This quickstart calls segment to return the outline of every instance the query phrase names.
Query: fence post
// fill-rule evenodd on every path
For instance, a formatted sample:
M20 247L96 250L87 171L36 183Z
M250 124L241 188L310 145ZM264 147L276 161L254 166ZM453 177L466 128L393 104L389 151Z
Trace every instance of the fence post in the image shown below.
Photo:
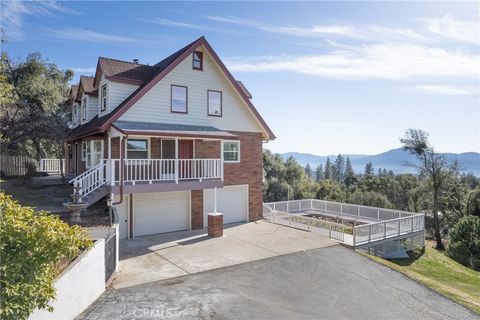
M372 228L371 229L372 225L370 223L369 225L369 230L368 228L369 232L368 241L370 244L371 240L371 236Z
M409 218L411 219L411 232L413 232L414 228L414 218L413 217Z
M381 210L377 209L377 220L380 220L379 215L379 211Z
M400 235L401 231L401 227L399 226L401 226L400 222L402 221L400 220L398 220L398 235Z
M386 235L387 227L387 223L386 222L382 223L384 224L384 239L386 239L387 233Z
M313 199L310 199L310 209L313 209Z
M354 225L352 229L353 241L353 248L355 248L356 244L356 228Z

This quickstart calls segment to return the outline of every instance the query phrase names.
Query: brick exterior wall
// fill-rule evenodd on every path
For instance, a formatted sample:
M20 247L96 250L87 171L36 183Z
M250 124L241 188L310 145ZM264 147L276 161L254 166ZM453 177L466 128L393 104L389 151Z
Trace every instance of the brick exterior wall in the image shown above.
M191 193L191 228L194 229L199 229L204 227L203 222L203 190L192 190Z
M262 179L263 173L262 146L262 133L230 132L238 136L240 143L240 163L224 163L224 186L247 184L249 185L249 221L255 221L262 218L263 194L263 183Z
M230 132L237 135L240 142L240 163L224 163L224 186L249 184L249 221L255 221L262 218L263 193L263 185L262 176L263 172L262 151L262 137L261 133L237 132ZM220 141L195 140L195 158L221 158L220 152L221 148ZM203 227L203 190L192 190L192 229Z

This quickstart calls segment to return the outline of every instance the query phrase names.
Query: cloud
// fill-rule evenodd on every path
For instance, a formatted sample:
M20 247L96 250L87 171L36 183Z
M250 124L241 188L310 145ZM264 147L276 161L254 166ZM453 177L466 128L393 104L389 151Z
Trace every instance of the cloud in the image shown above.
M176 27L194 29L203 29L208 28L204 26L188 23L175 21L167 19L162 18L150 19L137 18L136 20L149 23L167 26L172 27Z
M90 30L78 28L61 28L57 29L46 29L46 33L50 36L62 39L80 41L100 43L122 43L139 42L143 40L141 39L103 33L98 32Z
M479 93L478 89L476 90L472 87L463 87L448 85L434 85L428 84L430 85L416 85L413 89L424 93L438 95L451 95L455 96L462 95L474 95Z
M96 69L95 67L91 67L83 68L80 67L76 68L69 68L72 70L76 73L93 73L97 70Z
M270 72L275 71L292 72L331 78L354 80L370 79L408 80L422 78L475 79L478 78L478 66L480 62L480 57L465 52L440 48L433 48L417 45L377 44L372 45L352 46L348 49L334 51L326 54L295 56L279 56L252 58L242 58L224 59L231 71L242 72Z
M55 1L49 1L1 1L1 12L0 16L4 27L4 31L7 38L8 39L24 40L24 34L23 27L24 21L24 17L28 15L33 16L51 16L62 13L65 14L81 14L79 12L64 6Z
M451 15L448 14L441 18L437 18L419 19L423 21L429 31L438 36L442 38L446 38L458 42L462 42L476 44L478 45L480 42L480 26L479 28L480 21L471 21L465 22L454 19Z

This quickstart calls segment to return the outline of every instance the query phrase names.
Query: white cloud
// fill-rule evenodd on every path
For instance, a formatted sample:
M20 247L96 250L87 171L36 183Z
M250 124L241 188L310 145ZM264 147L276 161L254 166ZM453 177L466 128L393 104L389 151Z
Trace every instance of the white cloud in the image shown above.
M375 44L353 47L324 54L299 56L284 56L253 58L242 58L224 59L231 70L239 72L268 72L275 71L292 72L331 78L348 79L377 79L408 80L422 78L474 79L478 78L478 67L480 63L480 57L466 52L427 47L418 45Z
M205 26L188 23L169 20L169 19L160 18L152 19L147 19L139 18L135 20L137 20L149 23L167 26L194 29L205 29Z
M10 1L1 1L1 12L0 16L2 21L3 28L7 39L12 39L23 40L24 36L23 25L23 20L25 15L46 16L50 16L61 13L66 14L79 14L79 12L64 6L55 1Z
M96 69L95 67L91 67L83 68L80 67L76 68L72 68L70 69L77 73L93 73L97 70Z
M478 89L476 90L472 87L464 87L448 85L435 85L430 84L428 85L416 85L413 89L424 93L438 95L451 95L455 96L462 95L474 95L479 93Z
M142 41L141 39L133 38L122 36L96 32L91 30L75 28L63 28L59 29L46 29L47 34L53 37L70 40L90 42L103 43L122 43L137 42Z
M425 23L428 30L438 36L442 38L446 38L458 42L462 42L476 44L478 45L480 42L480 21L471 21L465 22L454 19L451 15L448 14L441 18L436 18L420 19Z

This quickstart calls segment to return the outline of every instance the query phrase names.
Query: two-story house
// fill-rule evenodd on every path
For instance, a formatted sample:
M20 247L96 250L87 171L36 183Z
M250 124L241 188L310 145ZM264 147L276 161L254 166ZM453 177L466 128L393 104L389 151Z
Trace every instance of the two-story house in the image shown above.
M154 65L148 65L99 57L95 77L82 77L77 88L72 88L71 94L76 94L72 107L73 128L66 143L69 151L68 172L76 176L73 180L74 185L80 186L84 201L92 203L105 196L109 197L108 203L117 209L120 222L120 238L127 238L158 233L206 227L208 213L213 211L215 204L218 211L224 213L224 223L258 220L262 215L262 143L274 139L274 135L251 102L251 96L243 84L235 79L203 36L202 37Z

